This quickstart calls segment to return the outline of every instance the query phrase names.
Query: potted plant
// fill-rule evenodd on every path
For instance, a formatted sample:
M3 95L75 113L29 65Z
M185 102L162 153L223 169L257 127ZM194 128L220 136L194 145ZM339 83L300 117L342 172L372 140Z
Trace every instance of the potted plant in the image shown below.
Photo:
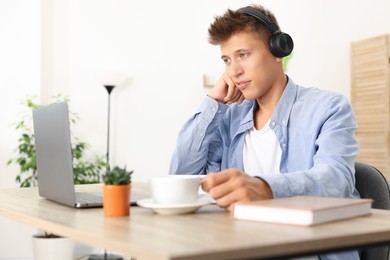
M68 260L74 258L74 249L75 245L74 241L68 238L55 235L45 232L42 234L38 234L33 237L33 249L34 259L45 260Z
M130 193L131 175L134 171L127 171L125 166L123 169L117 166L102 176L104 184L103 187L103 210L105 216L112 216L116 217L123 216L128 216L130 212L130 197L129 199Z
M16 125L15 130L21 133L18 141L18 145L16 149L16 156L7 162L8 165L15 164L19 166L20 170L15 179L16 182L22 187L33 187L37 186L38 182L35 147L35 143L32 120L32 110L41 106L34 101L34 98L30 97L22 101L27 110L22 116L20 121ZM85 159L85 151L89 148L88 144L74 137L72 141L74 184L84 184L99 183L101 173L107 164L101 157L97 157L93 160L89 161ZM70 239L62 237L47 232L43 232L33 236L33 243L34 255L36 259L69 259L73 258L74 242ZM76 123L78 119L78 115L70 111L70 121L72 125ZM60 101L70 101L58 95L54 98L55 102ZM55 253L57 251L63 249L67 251Z

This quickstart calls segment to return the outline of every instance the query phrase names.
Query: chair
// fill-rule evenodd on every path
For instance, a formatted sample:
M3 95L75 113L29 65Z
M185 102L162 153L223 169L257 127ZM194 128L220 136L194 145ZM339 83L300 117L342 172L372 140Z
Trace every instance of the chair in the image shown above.
M389 188L388 183L385 178L379 170L372 166L361 162L355 162L355 177L356 181L355 186L362 198L369 198L373 199L372 209L373 208L390 210L390 192ZM362 249L359 253L362 260L389 260L389 254L390 246L379 246L377 247L373 247Z

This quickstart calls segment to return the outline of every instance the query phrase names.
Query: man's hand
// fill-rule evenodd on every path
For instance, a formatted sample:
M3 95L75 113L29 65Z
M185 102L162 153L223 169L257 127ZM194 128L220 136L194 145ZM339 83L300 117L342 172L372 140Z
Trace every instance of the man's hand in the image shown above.
M202 180L202 189L210 194L216 201L219 206L224 208L228 211L231 211L235 202L246 202L255 200L272 199L273 197L272 192L268 184L263 180L248 175L236 169L228 169L223 171L209 174Z
M236 86L231 78L225 73L224 73L217 82L214 86L212 90L208 93L208 96L214 99L219 102L228 104L229 105L235 102L241 104L244 99L244 97L241 92Z

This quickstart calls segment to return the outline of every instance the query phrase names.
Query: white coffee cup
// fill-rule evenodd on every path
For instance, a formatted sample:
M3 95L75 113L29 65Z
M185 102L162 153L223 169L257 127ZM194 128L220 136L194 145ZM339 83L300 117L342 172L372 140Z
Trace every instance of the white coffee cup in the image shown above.
M191 203L195 201L198 197L198 192L201 179L200 176L194 175L169 175L167 176L162 176L152 177L149 181L150 192L155 203L162 204L180 204Z

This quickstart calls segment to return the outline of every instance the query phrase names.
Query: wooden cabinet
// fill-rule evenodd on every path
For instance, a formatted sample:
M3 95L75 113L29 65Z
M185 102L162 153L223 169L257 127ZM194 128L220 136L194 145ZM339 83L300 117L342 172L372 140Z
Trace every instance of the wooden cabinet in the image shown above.
M390 181L390 85L389 44L389 34L380 36L351 43L351 99L358 123L358 128L356 132L356 136L360 145L360 149L357 160L373 165L377 168L385 175L387 180Z

